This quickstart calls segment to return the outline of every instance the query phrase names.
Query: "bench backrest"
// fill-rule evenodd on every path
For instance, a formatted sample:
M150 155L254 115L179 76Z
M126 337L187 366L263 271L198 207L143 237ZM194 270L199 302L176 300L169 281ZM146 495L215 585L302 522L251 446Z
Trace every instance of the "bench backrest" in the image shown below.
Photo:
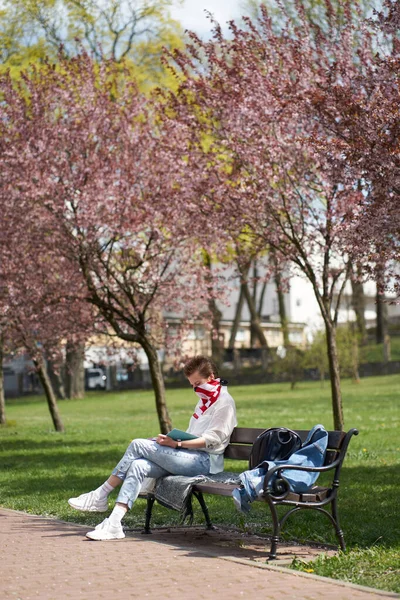
M266 429L252 428L242 428L236 427L232 433L229 444L225 450L224 457L228 459L239 460L249 460L251 449L255 439ZM348 447L343 448L343 441L346 437L346 433L342 431L328 431L328 447L324 464L325 466L331 464L338 456L342 449L345 451ZM295 430L304 443L309 431L299 430Z

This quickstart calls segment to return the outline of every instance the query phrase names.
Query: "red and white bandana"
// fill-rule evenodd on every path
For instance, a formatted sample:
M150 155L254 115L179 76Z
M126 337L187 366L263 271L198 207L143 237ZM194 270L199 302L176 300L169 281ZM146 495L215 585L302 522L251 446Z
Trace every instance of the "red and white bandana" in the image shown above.
M195 393L198 395L202 403L196 409L193 415L194 418L197 419L213 404L217 401L221 391L221 381L219 377L218 379L214 379L194 388Z

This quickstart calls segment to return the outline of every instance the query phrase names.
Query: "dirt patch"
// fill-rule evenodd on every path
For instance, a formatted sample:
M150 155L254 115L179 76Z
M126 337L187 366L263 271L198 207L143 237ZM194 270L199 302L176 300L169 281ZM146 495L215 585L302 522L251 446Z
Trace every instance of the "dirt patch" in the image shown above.
M232 556L259 562L266 562L268 558L271 538L242 532L232 529L218 527L212 530L206 530L201 527L175 527L173 528L155 528L149 536L149 541L155 541L179 547L184 547L199 551L203 550L218 556ZM335 555L337 551L331 546L313 543L302 544L292 541L281 541L278 545L277 559L268 563L270 564L289 565L295 558L307 562L313 560L322 553L329 556ZM139 531L127 529L127 533L134 536L142 535Z

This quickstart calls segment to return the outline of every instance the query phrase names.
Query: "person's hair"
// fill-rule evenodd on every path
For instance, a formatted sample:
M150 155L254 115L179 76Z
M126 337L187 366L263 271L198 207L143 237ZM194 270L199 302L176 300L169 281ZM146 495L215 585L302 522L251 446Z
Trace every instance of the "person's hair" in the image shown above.
M197 355L188 360L183 367L183 371L186 377L190 377L193 373L197 372L203 377L208 378L212 373L216 378L218 375L218 371L217 367L213 361L209 358L205 356L201 355Z

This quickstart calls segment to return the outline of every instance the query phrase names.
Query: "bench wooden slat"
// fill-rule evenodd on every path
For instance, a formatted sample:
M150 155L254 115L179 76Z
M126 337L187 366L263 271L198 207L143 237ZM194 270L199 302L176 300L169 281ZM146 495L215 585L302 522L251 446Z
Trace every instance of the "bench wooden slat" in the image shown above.
M321 502L329 496L330 492L330 488L324 487L315 486L307 493L302 493L298 494L293 492L289 492L282 503L292 503L303 502L310 503L311 505L317 502Z
M240 428L238 427L233 430L230 440L230 443L253 444L257 437L267 429L267 428L262 429L258 428ZM293 430L298 434L303 442L304 442L310 430Z
M236 427L233 431L230 439L230 443L247 444L253 444L258 435L265 431L265 428L261 429L255 428L242 428Z
M337 459L338 455L338 451L336 450L327 450L326 453L324 464L324 466L327 466L331 464Z
M241 445L229 445L226 449L224 453L224 458L232 459L237 460L244 460L248 461L250 456L251 450L251 446Z
M232 484L213 482L202 483L196 484L193 488L194 491L198 491L209 494L227 496L231 496L233 490L239 486L236 484Z
M309 502L311 503L320 502L327 498L330 493L330 488L326 487L314 486L306 493L298 493L290 492L284 500L292 502ZM207 482L196 484L193 488L193 490L212 495L231 496L233 490L239 486L236 484L231 484L215 482ZM261 502L262 498L260 498Z
M234 430L230 439L230 443L226 449L224 454L224 458L236 460L249 460L252 445L255 440L265 429L253 428L241 428L237 427ZM337 451L340 447L345 436L344 432L334 431L328 432L328 449L324 465L330 465L338 456ZM309 432L308 430L296 430L303 443Z
M230 440L230 444L247 444L252 445L257 437L266 429L254 428L244 428L236 427L233 431ZM345 432L339 431L328 431L328 449L339 449L345 436ZM294 430L300 437L303 443L304 442L310 430Z
M340 449L342 443L345 437L345 432L339 431L329 431L328 434L328 449Z

